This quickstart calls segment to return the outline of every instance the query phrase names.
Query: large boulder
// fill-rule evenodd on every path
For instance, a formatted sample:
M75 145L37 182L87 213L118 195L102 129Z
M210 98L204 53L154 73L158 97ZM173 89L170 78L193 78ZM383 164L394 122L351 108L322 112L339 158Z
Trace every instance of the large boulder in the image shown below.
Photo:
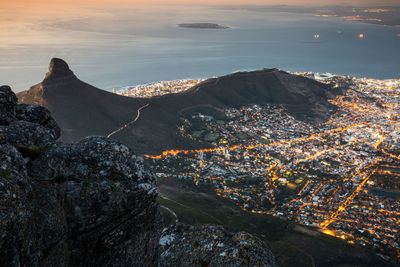
M40 147L53 144L60 136L60 129L48 110L43 107L35 105L29 105L21 104L17 105L17 98L9 86L0 86L0 144L10 144L16 147L22 146L27 147L35 146Z
M13 146L6 144L0 146L0 199L1 203L0 208L0 261L2 266L19 266L23 265L28 266L37 264L36 258L32 249L35 242L33 233L35 228L31 225L32 220L33 208L31 201L32 197L32 181L28 176L24 158Z
M275 260L270 250L266 247L264 243L257 238L245 232L241 232L234 234L225 231L223 227L214 225L193 226L177 223L175 226L168 229L164 229L160 242L160 253L159 266L165 267L182 266L193 267L212 266L210 267L225 266L276 266Z
M0 86L0 125L7 125L10 123L15 120L15 107L17 103L17 98L15 94L14 94L9 86Z
M158 257L158 244L161 231L161 218L156 200L157 194L154 175L145 165L143 159L137 156L125 145L104 137L89 137L75 144L55 143L61 131L47 109L34 105L18 105L15 95L9 87L3 86L0 91L0 180L0 263L5 266L156 266ZM66 71L61 62L54 61L50 76Z
M0 143L7 143L12 145L16 147L23 146L29 147L34 146L40 147L49 145L53 144L56 140L56 136L53 131L38 124L25 121L15 121L6 126L0 126Z
M105 137L89 137L74 145L60 144L53 145L30 163L29 173L36 182L33 186L36 202L35 223L38 227L37 232L40 237L38 244L38 250L48 252L40 259L43 264L52 266L61 260L64 264L80 265L121 266L145 266L156 263L160 225L160 217L156 200L157 193L154 176L144 165L143 159L134 155L128 147Z
M37 105L24 104L20 104L16 106L16 119L38 124L51 131L55 139L59 139L61 131L59 127L56 122L51 115L50 111L44 107Z
M161 230L161 218L156 200L157 194L154 175L144 164L143 159L134 155L130 149L120 143L104 137L89 137L73 145L58 144L42 147L19 146L18 150L9 144L0 145L0 194L2 202L0 206L0 215L2 219L2 225L0 229L0 261L8 266L39 266L156 266L158 256L158 246Z

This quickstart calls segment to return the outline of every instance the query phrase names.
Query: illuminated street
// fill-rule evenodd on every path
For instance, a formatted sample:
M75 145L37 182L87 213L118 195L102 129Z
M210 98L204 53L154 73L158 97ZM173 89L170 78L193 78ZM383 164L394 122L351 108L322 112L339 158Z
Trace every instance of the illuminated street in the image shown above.
M159 177L172 177L192 180L196 183L212 183L218 196L232 200L244 210L255 213L266 213L306 225L313 226L320 231L360 245L374 247L381 257L400 258L400 183L398 179L400 175L400 159L399 155L400 125L399 117L400 105L399 98L400 80L385 80L359 79L342 76L316 76L317 80L330 84L335 88L350 88L330 101L339 108L332 110L330 120L322 123L317 123L307 119L299 120L288 114L281 106L274 105L256 106L248 106L237 109L230 108L225 111L226 120L218 120L207 114L195 114L181 126L186 137L211 144L213 148L194 150L175 150L165 151L160 155L146 157ZM296 73L309 77L311 73ZM193 127L200 124L204 126L200 129Z

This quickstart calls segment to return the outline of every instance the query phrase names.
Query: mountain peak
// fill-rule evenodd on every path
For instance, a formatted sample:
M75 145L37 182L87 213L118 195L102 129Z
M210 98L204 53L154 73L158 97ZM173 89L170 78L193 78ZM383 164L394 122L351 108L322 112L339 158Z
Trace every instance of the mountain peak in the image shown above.
M223 110L227 108L239 108L244 105L272 103L281 105L287 109L290 114L301 119L308 118L321 121L327 118L330 109L334 108L328 101L330 90L329 86L307 78L290 74L276 69L266 69L257 71L241 72L207 80L182 93L147 99L126 97L106 92L81 81L70 71L67 64L59 59L53 59L48 73L45 80L38 86L33 87L29 90L18 94L20 103L33 104L41 104L49 108L60 125L62 130L62 141L75 142L88 135L106 135L118 129L123 129L114 137L126 143L140 153L147 154L158 154L164 150L177 149L205 148L209 144L188 140L177 134L176 128L181 122L181 118L199 112L221 118L225 117ZM134 116L140 116L139 120L135 121L135 127L120 127L130 122ZM140 114L140 108L149 104L150 107Z
M44 81L47 81L62 78L68 78L75 77L74 73L71 71L67 63L63 60L59 58L52 58L49 65L49 71L46 75Z

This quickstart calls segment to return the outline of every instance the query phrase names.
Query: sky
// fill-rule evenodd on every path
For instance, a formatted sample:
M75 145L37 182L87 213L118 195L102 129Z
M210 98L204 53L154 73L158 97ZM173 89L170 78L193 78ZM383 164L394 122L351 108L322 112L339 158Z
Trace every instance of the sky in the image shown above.
M326 26L327 33L332 30L329 25L343 25L343 19L335 18L322 18L306 15L301 13L292 15L270 12L256 12L252 9L228 8L234 4L263 4L275 5L284 3L293 5L316 4L321 5L322 1L304 0L141 0L0 0L0 35L4 37L0 43L0 82L11 85L17 91L24 90L42 79L51 57L59 57L67 60L79 76L85 80L101 88L112 88L150 82L160 79L195 78L226 74L237 70L261 68L266 66L283 68L289 70L322 70L338 72L334 66L342 64L340 56L335 56L340 62L336 64L323 64L325 58L335 51L351 51L347 48L335 48L331 42L314 43L309 41L320 28ZM353 66L358 70L360 65L352 64L355 57L365 66L371 66L375 72L375 61L389 67L378 69L382 73L388 69L393 72L398 69L398 58L392 55L396 49L392 49L400 39L400 28L392 29L386 28L383 34L380 26L354 23L355 33L348 37L351 42L356 42L350 37L367 29L379 29L364 40L370 42L382 40L381 35L389 36L375 49L376 57L372 56L368 46L364 47L367 53L360 56L365 50L361 49L354 50L344 58L346 65ZM212 32L199 32L183 31L175 25L186 22L212 22L231 26L236 31ZM375 4L379 1L362 0L346 0L346 4L361 6ZM289 48L281 49L281 45L294 44L295 49ZM340 3L336 1L323 1L324 5ZM265 52L276 50L283 52L271 55ZM306 57L308 49L318 49ZM370 60L373 64L364 64L364 59ZM299 47L303 47L305 51L297 52ZM354 73L351 68L344 73ZM322 56L313 56L318 51ZM332 69L327 69L328 65L333 65ZM386 5L394 2L387 0ZM321 39L326 37L321 33ZM310 61L310 65L303 65Z
M383 0L379 1L373 0L323 0L325 1L317 0L34 0L36 1L28 0L0 0L0 8L6 6L13 6L38 7L44 4L51 5L62 5L66 4L68 5L80 3L81 4L91 3L100 4L116 4L120 3L139 4L159 3L166 4L241 4L252 4L279 5L283 4L294 5L350 5L360 6L369 5L399 5L399 0Z

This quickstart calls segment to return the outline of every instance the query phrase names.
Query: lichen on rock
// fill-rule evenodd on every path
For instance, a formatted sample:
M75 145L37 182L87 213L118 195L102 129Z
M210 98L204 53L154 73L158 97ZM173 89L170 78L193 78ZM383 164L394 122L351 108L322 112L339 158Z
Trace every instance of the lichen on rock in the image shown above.
M41 106L37 105L20 104L16 106L16 119L38 124L51 131L55 139L59 139L61 130L54 119L53 119L49 110Z
M153 266L157 265L161 218L156 200L157 194L154 175L145 165L142 159L138 157L126 146L108 138L92 136L74 144L55 143L60 135L60 129L47 109L34 105L18 105L15 95L9 87L0 87L0 111L3 111L0 120L0 220L0 263L5 266ZM53 72L62 71L58 65Z
M33 239L34 241L34 228L31 224L33 217L33 207L30 201L32 194L31 180L27 173L24 159L15 147L6 144L0 145L0 199L1 203L0 208L0 259L1 265L8 266L33 265L37 263L33 252L34 248Z
M7 125L16 119L15 116L15 107L17 103L17 98L15 94L14 94L9 86L1 86L0 89L0 125Z
M245 232L241 232L234 234L228 232L221 226L212 225L192 226L179 223L170 228L164 229L160 242L160 253L159 266L165 267L180 266L216 266L276 266L275 260L270 250L266 247L264 243L257 238Z

